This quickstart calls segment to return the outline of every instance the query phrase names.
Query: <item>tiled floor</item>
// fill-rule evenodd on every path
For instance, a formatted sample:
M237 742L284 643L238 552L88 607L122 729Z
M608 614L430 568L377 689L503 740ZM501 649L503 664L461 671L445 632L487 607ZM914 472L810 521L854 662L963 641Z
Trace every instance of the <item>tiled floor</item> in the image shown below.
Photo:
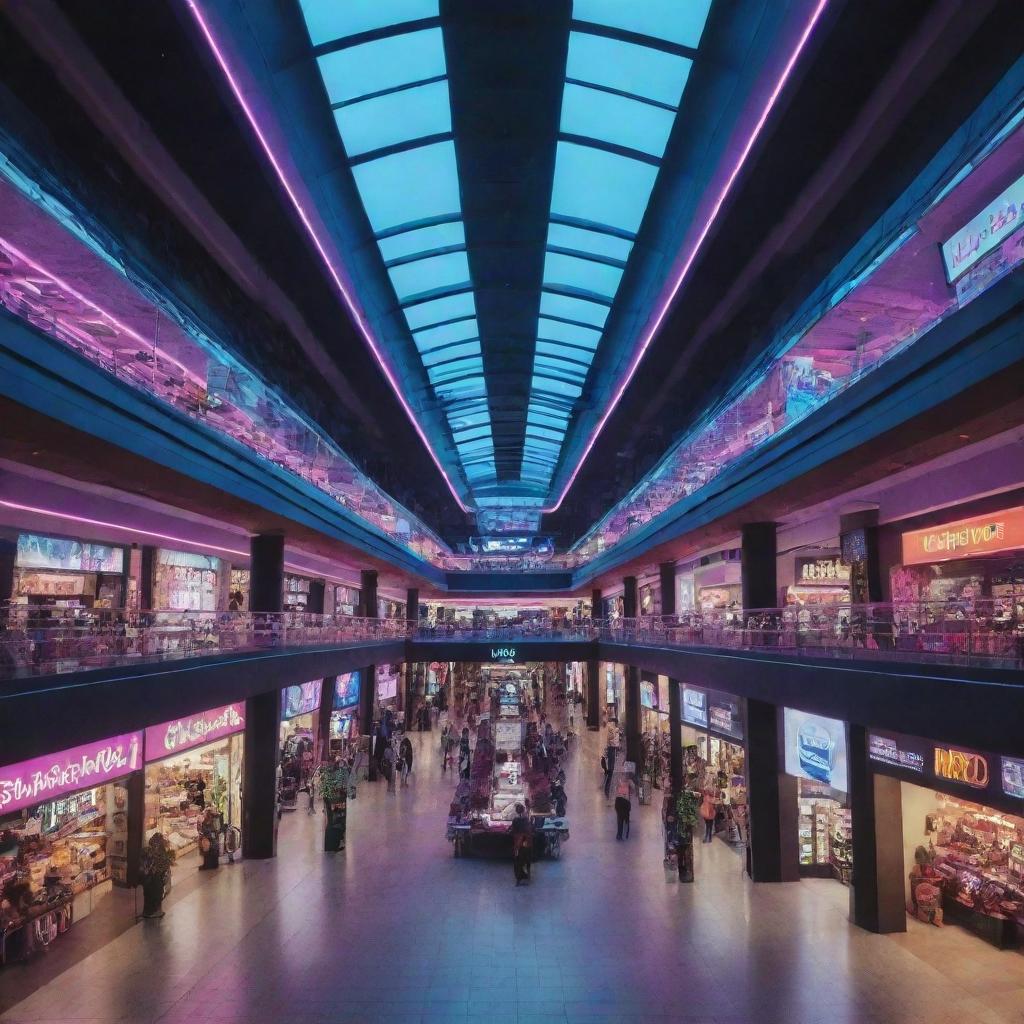
M613 814L598 789L594 738L569 769L571 838L560 861L537 864L530 888L515 888L509 863L453 859L442 834L452 782L442 782L434 753L435 733L422 737L412 789L388 796L382 784L363 784L350 813L348 851L329 855L320 852L319 819L297 812L284 820L279 858L224 867L171 906L164 920L134 926L52 979L37 965L12 968L39 977L41 987L0 1016L2 1022L207 1022L331 1024L350 1022L477 1022L491 1024L600 1024L666 1021L777 1024L988 1024L1024 1021L1024 954L996 951L955 927L940 930L913 923L906 936L876 937L846 923L847 891L831 880L754 886L742 876L737 855L720 842L697 847L697 884L667 884L661 864L658 809L635 808L632 839L615 842Z

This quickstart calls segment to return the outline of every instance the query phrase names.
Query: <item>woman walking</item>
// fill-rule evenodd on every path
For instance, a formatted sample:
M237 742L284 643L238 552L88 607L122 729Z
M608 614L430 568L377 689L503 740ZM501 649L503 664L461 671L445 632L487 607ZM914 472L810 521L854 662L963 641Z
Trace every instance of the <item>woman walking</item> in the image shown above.
M710 843L713 839L713 831L717 810L714 801L710 792L705 792L703 800L700 809L700 815L704 822L705 828L703 843Z
M411 741L408 736L403 736L402 740L399 747L399 763L401 778L401 788L408 788L408 779L413 767L413 747Z

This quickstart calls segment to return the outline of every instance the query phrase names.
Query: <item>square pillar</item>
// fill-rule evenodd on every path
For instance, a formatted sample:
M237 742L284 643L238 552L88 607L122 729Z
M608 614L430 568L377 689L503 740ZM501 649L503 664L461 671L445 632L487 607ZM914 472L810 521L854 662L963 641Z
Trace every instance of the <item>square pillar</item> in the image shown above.
M878 508L860 510L840 515L840 534L841 544L849 554L855 552L861 557L850 558L850 599L852 604L879 603L885 599L885 589L881 567L879 544ZM844 537L848 542L843 545Z
M681 793L683 786L683 753L681 727L681 682L669 677L670 756L670 775L672 792L676 794Z
M625 668L625 684L626 688L625 701L626 720L625 725L626 747L626 758L639 766L641 747L641 730L640 671L636 666L628 665Z
M779 602L777 579L776 525L773 521L743 524L741 545L742 557L742 602L744 610L777 607Z
M283 607L284 549L284 534L260 534L250 538L250 610L257 612L281 612Z
M637 584L637 580L635 576L628 576L623 579L624 588L623 605L623 616L627 619L636 619L638 611L638 602L637 597L638 591Z
M597 731L600 727L601 707L603 703L600 673L600 663L596 661L587 661L586 666L586 725L588 730Z
M799 876L798 799L797 779L781 772L781 708L760 700L747 699L747 722L748 736L747 765L750 842L748 870L754 882L774 882L797 881Z
M906 931L902 805L901 785L899 779L873 773L868 760L867 730L862 726L850 723L848 759L853 852L852 882L850 888L850 921L867 930L882 934Z
M418 588L407 588L406 607L406 619L411 628L416 628L419 621L419 592Z
M369 758L368 781L375 781L377 776L373 750L375 694L376 686L376 665L369 665L361 669L361 680L359 710L359 727L360 735L370 736L369 745Z
M592 620L603 619L603 605L602 592L600 588L593 588L591 595L591 616Z
M325 593L326 585L324 580L310 580L310 587L307 600L306 611L311 614L321 615L324 614Z
M242 804L242 850L244 858L263 859L275 856L277 833L277 770L280 754L279 748L281 693L275 689L246 699Z
M378 573L373 570L362 570L360 574L360 612L363 617L374 619L378 618Z
M326 761L330 747L330 726L333 709L336 677L332 676L323 680L317 728L317 739L314 752L318 762Z
M675 562L659 563L660 592L661 614L665 616L674 616L676 612L676 569Z

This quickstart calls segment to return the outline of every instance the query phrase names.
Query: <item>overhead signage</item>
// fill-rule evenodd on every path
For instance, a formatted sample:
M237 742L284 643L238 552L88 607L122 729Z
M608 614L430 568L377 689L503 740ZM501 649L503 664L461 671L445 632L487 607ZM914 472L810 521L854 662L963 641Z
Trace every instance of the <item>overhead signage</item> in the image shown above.
M49 537L32 534L19 534L17 542L16 563L19 567L38 569L67 570L88 572L119 573L123 571L123 549L115 546L86 543L80 541Z
M515 660L517 652L516 647L492 647L490 650L490 660L495 662L502 661L506 661L511 662Z
M838 557L820 558L801 557L796 559L796 583L803 585L825 585L848 584L850 580L850 567Z
M360 698L360 671L340 674L335 678L333 708L339 710L358 705Z
M707 697L704 691L695 689L683 683L682 694L682 719L687 723L704 728L708 727Z
M1006 757L1001 758L1001 781L1003 793L1008 796L1024 800L1024 760Z
M742 741L744 736L743 715L739 698L713 691L708 691L708 725L710 729Z
M848 792L847 747L845 722L791 708L784 708L785 773L823 783L840 792Z
M288 720L301 715L310 713L318 709L320 705L322 690L322 678L301 684L289 686L282 690L282 711L281 716L283 720Z
M1024 208L1024 176L1021 176L966 224L942 244L942 254L948 280L952 283L955 279L1022 226L1022 212Z
M398 674L390 664L377 666L376 679L377 697L380 702L397 698L398 680Z
M151 727L145 729L145 760L149 762L208 743L228 735L241 731L245 726L245 702L237 702Z
M653 710L657 710L657 695L655 687L655 682L641 679L640 684L640 697L642 706Z
M965 784L974 788L983 789L987 788L989 783L989 768L987 759L981 754L952 747L943 746L934 748L934 770L936 777Z
M51 800L67 794L99 785L125 775L142 767L143 732L136 731L9 766L0 769L0 812L9 812Z
M903 565L926 564L977 555L984 555L1024 547L1024 506L957 521L940 526L904 533L902 537Z
M878 763L920 774L924 774L925 764L925 755L921 750L905 749L913 744L907 742L902 738L874 733L869 733L869 759Z

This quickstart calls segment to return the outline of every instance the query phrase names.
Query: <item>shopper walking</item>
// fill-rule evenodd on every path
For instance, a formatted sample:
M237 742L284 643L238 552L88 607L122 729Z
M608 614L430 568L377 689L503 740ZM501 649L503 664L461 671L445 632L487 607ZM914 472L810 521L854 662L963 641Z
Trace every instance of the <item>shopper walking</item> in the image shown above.
M390 742L385 745L381 761L382 768L387 784L387 792L391 793L395 793L395 778L396 758L394 749Z
M511 831L513 842L513 860L514 874L517 886L530 880L531 866L532 826L523 804L517 803L515 807L516 817L512 820Z
M162 903L168 883L171 867L175 860L175 853L168 845L164 836L158 832L151 836L141 858L140 875L144 898L143 917L149 919L163 917Z
M627 775L623 775L616 787L615 807L617 823L617 829L616 840L629 839L630 828L631 800L636 788L632 778Z
M713 831L717 810L714 801L710 792L705 792L699 813L704 822L705 828L703 843L710 843L713 839Z
M461 779L468 780L470 776L471 760L469 728L464 726L461 736L459 750L459 774Z
M399 763L401 778L401 784L402 788L408 788L408 779L413 767L413 747L411 741L408 736L403 736L399 748Z
M610 795L610 791L615 768L616 756L620 741L620 736L617 722L613 719L609 721L606 735L605 774L605 780L604 791L606 798Z

